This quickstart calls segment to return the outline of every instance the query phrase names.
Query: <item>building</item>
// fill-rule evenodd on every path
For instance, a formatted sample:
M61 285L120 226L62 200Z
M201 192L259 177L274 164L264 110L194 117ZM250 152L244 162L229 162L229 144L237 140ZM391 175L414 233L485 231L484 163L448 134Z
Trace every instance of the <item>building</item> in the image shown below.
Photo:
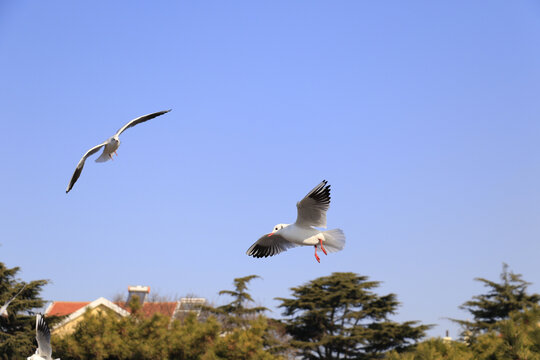
M130 315L130 308L127 306L133 297L137 296L141 304L141 312L143 316L150 317L158 313L166 316L172 319L182 319L186 313L193 312L199 315L202 306L206 303L206 299L202 298L182 298L178 301L166 302L160 302L148 301L150 291L150 287L146 286L128 286L128 296L126 302L114 302L102 297L90 302L76 302L54 301L45 309L45 316L60 316L65 318L52 328L52 333L58 335L62 335L71 333L82 319L84 314L89 311L93 314L106 314L110 316L124 317Z

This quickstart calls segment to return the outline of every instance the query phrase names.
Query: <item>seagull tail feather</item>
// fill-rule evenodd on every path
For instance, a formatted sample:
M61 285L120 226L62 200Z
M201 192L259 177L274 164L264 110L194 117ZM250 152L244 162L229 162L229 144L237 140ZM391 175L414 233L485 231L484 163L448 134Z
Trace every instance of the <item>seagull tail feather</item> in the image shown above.
M323 232L324 238L323 244L325 248L330 252L336 252L340 251L344 248L345 244L345 236L344 232L340 229L333 229Z
M104 150L101 155L94 161L97 162L105 162L109 160L110 160L110 158L109 154L106 154Z

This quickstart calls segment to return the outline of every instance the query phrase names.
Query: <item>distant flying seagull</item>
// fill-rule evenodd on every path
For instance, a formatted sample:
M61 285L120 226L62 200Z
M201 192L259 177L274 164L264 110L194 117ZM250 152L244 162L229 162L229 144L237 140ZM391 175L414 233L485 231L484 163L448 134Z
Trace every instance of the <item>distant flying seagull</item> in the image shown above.
M338 229L323 231L313 228L320 227L326 228L326 213L330 204L330 185L326 185L328 181L324 180L308 193L301 201L297 203L297 221L293 224L279 224L275 226L272 232L263 236L246 251L247 255L257 258L272 256L276 255L292 247L301 246L314 246L316 259L320 264L320 259L316 252L319 247L327 256L327 252L336 252L342 250L345 244L345 236L342 230Z
M2 316L7 317L8 315L7 308L12 301L23 291L26 286L26 284L24 284L24 286L8 301L1 307L0 308L0 316Z
M80 176L87 158L97 152L103 147L104 147L103 153L94 161L99 162L105 162L112 158L113 153L117 155L116 151L120 145L119 135L129 128L169 112L172 110L165 110L142 116L132 120L119 129L114 135L101 144L95 146L86 152L79 162L75 170L66 190L66 194L72 189L75 183Z
M38 346L36 352L31 356L26 359L28 360L53 360L52 355L52 350L50 342L50 331L48 326L41 314L37 314L36 319L36 338Z

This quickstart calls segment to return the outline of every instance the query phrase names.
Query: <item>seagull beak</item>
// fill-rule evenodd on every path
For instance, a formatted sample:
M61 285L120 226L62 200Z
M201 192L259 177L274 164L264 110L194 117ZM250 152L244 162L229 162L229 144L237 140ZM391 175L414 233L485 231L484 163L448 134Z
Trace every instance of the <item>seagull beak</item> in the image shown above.
M268 234L268 237L272 236L274 233L273 231L272 233Z

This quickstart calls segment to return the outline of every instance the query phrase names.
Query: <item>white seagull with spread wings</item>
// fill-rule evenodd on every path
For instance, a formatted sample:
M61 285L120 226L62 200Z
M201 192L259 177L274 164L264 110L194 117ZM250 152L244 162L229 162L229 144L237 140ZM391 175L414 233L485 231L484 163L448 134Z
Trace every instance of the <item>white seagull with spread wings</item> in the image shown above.
M7 317L8 315L7 309L10 303L23 291L26 286L26 284L24 284L22 288L9 300L1 307L0 308L0 316L2 316Z
M345 244L345 236L342 230L336 229L325 231L319 230L313 227L321 227L326 228L326 213L330 204L330 185L326 185L328 181L324 180L308 193L301 201L297 203L297 209L298 213L296 222L293 224L279 224L275 226L272 232L263 236L246 251L247 255L257 258L272 256L276 255L292 247L301 246L314 246L316 259L320 264L320 259L317 253L318 248L323 251L326 256L327 252L336 252L342 250Z
M105 162L112 158L113 153L117 155L116 152L120 145L119 135L129 128L169 112L172 110L166 110L145 115L132 120L119 129L114 135L101 144L95 146L86 152L79 162L73 174L65 193L68 193L73 187L75 183L80 176L87 158L97 152L103 147L104 147L103 153L94 161L99 162Z
M36 319L36 339L38 346L36 352L31 356L26 359L28 360L53 360L52 355L52 348L50 342L50 331L48 326L41 314L37 314Z

